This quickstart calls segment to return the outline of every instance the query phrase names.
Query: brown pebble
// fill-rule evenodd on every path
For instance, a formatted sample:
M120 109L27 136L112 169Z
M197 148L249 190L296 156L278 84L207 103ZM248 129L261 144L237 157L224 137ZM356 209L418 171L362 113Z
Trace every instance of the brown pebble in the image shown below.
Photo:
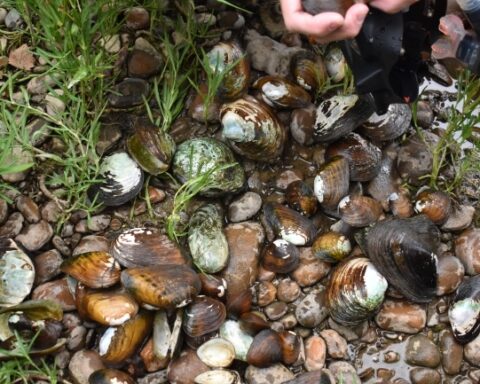
M437 296L441 296L452 293L456 290L461 283L463 279L465 272L464 266L460 260L456 257L450 255L447 255L439 257L437 267L437 271L438 275L437 280Z
M133 7L126 10L125 15L125 20L127 28L135 30L148 29L150 24L150 19L148 11L144 8L140 7Z
M50 250L42 253L33 259L36 274L35 277L35 285L37 285L48 281L55 277L61 273L60 268L61 263L63 262L63 258L57 250Z
M288 309L288 307L286 303L279 301L277 301L272 303L265 307L264 311L267 316L270 320L277 320L279 319L287 313Z
M422 306L404 301L400 301L386 300L383 304L375 319L378 326L383 329L395 332L403 332L413 334L420 332L426 326L426 311Z
M275 277L276 276L275 272L267 270L261 265L258 268L258 276L257 280L262 282L265 281L272 281Z
M25 248L30 251L36 251L42 248L52 237L54 233L52 227L48 222L42 220L34 224L30 224L22 230L22 232L14 239L19 243Z
M37 204L28 196L20 195L15 200L18 211L22 214L27 222L32 223L37 223L41 219L40 210Z
M327 347L324 339L318 336L311 336L306 340L305 345L305 361L304 366L307 371L313 371L322 369L325 365L327 351Z
M6 201L2 199L0 199L0 225L4 223L8 216L8 205Z
M329 272L331 268L330 264L319 260L314 256L310 248L300 248L300 263L296 270L291 273L292 278L302 287L306 287L315 284L324 278Z
M261 282L257 287L257 304L262 307L266 306L270 304L275 300L276 294L276 287L270 282Z
M458 343L455 339L452 332L449 330L443 330L440 334L438 343L441 355L442 366L446 373L450 375L455 375L460 372L461 366L463 359L463 346Z
M320 336L325 340L327 347L328 355L335 359L346 359L348 356L348 346L346 340L342 337L335 331L330 329L327 329L320 332Z
M295 301L299 296L301 292L299 285L295 281L288 279L284 279L278 284L277 289L277 298L281 301L288 303Z
M199 359L195 350L187 349L181 352L179 357L171 361L168 368L168 381L172 383L183 384L194 384L194 378L200 374L211 369Z
M410 377L412 384L439 384L441 381L441 377L440 373L435 370L427 368L415 368L410 371Z
M51 281L38 286L33 292L32 297L33 300L38 300L42 299L51 300L55 302L59 303L64 311L71 311L76 309L75 301L70 291L66 278L62 278L62 279Z
M9 217L5 223L0 228L0 237L12 238L20 234L23 227L24 219L21 213L17 212L13 212Z
M75 353L69 363L68 366L69 373L74 383L79 384L88 384L88 379L91 374L96 371L105 368L105 367L100 357L97 352L90 350L82 350Z

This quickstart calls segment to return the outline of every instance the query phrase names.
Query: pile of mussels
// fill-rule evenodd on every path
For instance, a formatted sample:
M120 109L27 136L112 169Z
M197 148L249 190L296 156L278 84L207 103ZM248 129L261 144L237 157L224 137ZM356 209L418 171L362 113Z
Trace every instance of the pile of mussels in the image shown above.
M131 201L140 193L146 172L153 177L170 171L181 184L210 171L212 181L189 216L187 241L180 245L165 236L163 227L119 228L109 247L76 254L61 263L77 312L94 330L92 349L97 351L106 367L91 374L89 383L131 383L148 372L160 372L155 382L212 384L255 383L335 383L339 373L305 364L305 328L318 330L328 317L341 326L353 328L370 322L387 298L425 304L440 296L452 294L447 317L457 342L467 344L480 334L480 230L471 227L472 212L440 191L420 188L414 196L403 185L421 186L421 177L429 173L432 161L427 147L415 135L398 144L394 141L411 133L412 112L408 104L392 104L386 114L378 116L363 96L331 92L318 96L327 84L341 83L347 68L340 51L334 48L322 56L294 41L287 45L248 29L243 44L233 38L216 42L208 54L213 71L229 67L215 101L205 106L202 92L192 99L189 111L174 124L170 135L143 119L137 119L133 132L103 158L101 169L104 182L91 191L92 199L114 208ZM31 294L36 272L29 255L12 239L0 239L0 345L15 350L15 334L36 335L33 354L51 354L65 346L61 334L62 306L49 296L23 301ZM134 47L125 60L129 76L118 83L109 100L111 109L126 112L151 92L147 79L156 73L137 73L138 61L144 61L144 68L162 59L160 53ZM256 290L258 284L275 289L279 282L296 287L285 300L280 315L264 314L260 296L270 294ZM225 28L224 37L235 37L245 30L245 19L234 11L221 11L216 22ZM271 169L278 170L293 157L296 163L306 163L303 178L288 169L274 186L262 181L262 172ZM301 256L306 250L313 255L315 269L324 268L324 274L300 286L287 277L312 273L302 266ZM288 380L260 379L260 369L281 365L298 374ZM311 323L308 304L299 315L300 303L305 296L312 291L324 314ZM452 259L461 260L462 272L452 284L445 288ZM212 127L221 126L217 133L200 135L191 127L198 126L195 119ZM455 256L447 254L443 234L453 234ZM277 320L296 309L297 318L290 326ZM241 229L234 245L225 226ZM429 116L429 104L421 101L419 111ZM261 20L266 26L270 21L262 7ZM309 158L311 147L321 160ZM266 33L277 38L277 31L266 28ZM429 118L419 118L428 126ZM469 277L463 280L463 268ZM225 215L224 203L230 205Z

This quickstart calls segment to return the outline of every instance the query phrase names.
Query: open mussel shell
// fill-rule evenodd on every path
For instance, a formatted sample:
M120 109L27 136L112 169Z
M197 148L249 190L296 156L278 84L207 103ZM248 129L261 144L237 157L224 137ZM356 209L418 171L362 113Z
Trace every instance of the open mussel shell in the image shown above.
M388 286L386 279L382 276L368 259L363 257L348 260L341 263L334 271L330 279L326 292L327 304L330 312L330 316L336 321L344 325L355 325L361 323L375 313L382 303Z
M295 363L298 359L301 352L302 345L302 341L301 337L294 332L290 331L283 331L278 334L279 335L282 347L282 359L283 363L287 365L291 365Z
M356 95L342 95L338 96L334 96L322 102L317 109L316 120L314 130L314 138L316 142L327 142L336 140L346 135L354 130L368 119L374 111L372 104L368 102L365 97Z
M216 369L218 370L213 370L202 373L195 377L194 382L196 384L240 384L241 380L238 373L235 371L224 370Z
M456 339L463 344L467 343L475 339L480 333L480 275L478 275L465 280L459 287L455 297L449 308L449 318L453 333Z
M21 251L13 240L5 238L0 238L0 307L16 305L20 303L30 294L35 278L35 271L34 266L30 258L22 251Z
M452 205L450 197L445 193L440 191L424 190L417 195L415 205L415 210L416 212L424 214L430 218L435 224L440 225L446 222L450 215L452 211Z
M91 288L105 288L115 285L120 279L120 266L113 256L106 252L102 252L91 252L83 253L65 260L60 267L61 271L69 275Z
M329 160L337 156L341 156L348 160L350 171L350 179L353 181L369 181L377 175L380 169L382 154L381 150L371 143L364 139L359 135L355 133L351 133L337 142L330 144L327 149L325 155L326 159Z
M152 313L145 311L139 313L133 318L117 327L109 327L102 336L99 342L99 354L104 361L110 364L119 364L124 362L127 358L131 357L140 346L152 329L153 317Z
M299 263L300 253L296 246L283 239L277 239L271 243L267 244L262 251L262 265L265 269L277 273L289 273L296 269Z
M89 195L91 199L102 203L107 206L119 206L133 199L140 191L143 185L143 181L144 177L143 172L136 162L125 152L118 152L104 158L101 163L99 176L104 179L102 183L93 186L89 191Z
M308 92L300 86L283 77L275 76L266 76L258 79L253 85L253 87L261 91L261 96L263 100L272 107L283 108L289 108L293 109L298 108L303 108L307 106L311 103L311 97Z
M193 300L201 290L201 282L194 270L184 265L165 265L163 266L157 266L127 269L122 272L121 279L123 285L134 297L138 301L143 304L147 304L157 308L172 308L184 306Z
M320 234L314 240L311 248L314 256L323 261L331 263L336 263L342 260L348 256L352 249L350 240L344 235L338 232L332 231Z
M367 196L355 195L349 195L341 200L338 207L341 215L342 221L353 227L365 227L374 223L382 216L383 212L381 204L377 201Z
M184 315L183 324L182 326L185 333L191 337L198 337L217 331L225 320L226 316L226 308L222 302L206 296L198 296L185 308Z
M225 72L224 77L218 91L220 97L228 99L235 99L245 92L248 86L250 78L250 64L245 54L241 48L237 43L231 41L229 42L221 42L214 46L211 51L209 51L207 55L210 67L213 71ZM233 68L228 69L234 64Z
M286 190L285 196L287 202L289 206L302 214L306 216L311 216L316 213L317 209L317 199L311 187L300 179L289 184Z
M160 310L156 312L153 324L153 352L156 358L163 360L173 356L177 351L180 345L181 327L183 316L183 309L177 310L175 320L172 326L170 325L166 311Z
M397 103L393 104L390 104L386 113L382 115L377 115L375 112L363 125L362 130L362 134L375 141L388 141L397 139L407 131L410 126L412 118L412 112L410 106L405 103Z
M234 347L235 351L235 356L237 360L247 361L247 354L251 345L253 341L253 337L244 331L242 329L239 323L235 321L231 320L226 320L220 328L220 336L225 339L231 342Z
M200 194L207 196L218 196L225 193L238 191L243 187L245 180L245 173L243 168L236 160L232 152L228 146L218 140L210 138L197 138L185 141L177 147L172 166L174 175L181 183L185 183L190 180L203 175L210 173L208 187L201 190Z
M165 132L160 131L160 128L146 121L143 120L135 125L135 132L127 141L128 152L132 157L140 166L143 170L153 175L157 175L167 171L170 166L171 160L175 151L175 144L172 138Z
M348 194L350 182L350 173L348 161L342 157L336 157L321 166L314 180L314 193L320 204L328 210L335 210L340 200Z
M279 362L282 361L282 344L278 333L270 329L266 329L256 335L248 351L247 358L247 362L252 365L259 367L267 367Z
M428 302L436 295L437 281L437 257L435 253L438 246L440 234L436 226L424 215L406 219L396 219L381 221L369 230L365 238L359 241L375 266L391 285L407 298L415 302Z
M135 384L135 380L131 376L124 372L119 370L106 368L104 369L98 370L94 372L89 376L88 381L89 384Z
M316 229L313 223L296 211L277 203L268 203L264 205L263 210L267 221L273 229L275 233L288 242L294 245L302 246L311 242L316 233Z
M247 158L253 160L268 162L273 162L281 155L286 138L285 128L268 105L249 96L247 96L230 103L224 105L221 110L222 136L227 140L234 151Z
M227 265L229 252L227 240L223 230L223 218L220 210L215 204L208 204L196 210L189 220L188 241L190 252L194 263L202 272L209 273L217 273Z
M292 57L291 66L291 70L293 77L297 83L307 91L315 91L322 88L328 77L325 65L321 57L310 51L301 51Z
M231 342L222 338L215 338L206 342L200 346L197 350L197 354L201 361L209 366L215 368L222 368L230 366L235 358L235 351L234 347Z

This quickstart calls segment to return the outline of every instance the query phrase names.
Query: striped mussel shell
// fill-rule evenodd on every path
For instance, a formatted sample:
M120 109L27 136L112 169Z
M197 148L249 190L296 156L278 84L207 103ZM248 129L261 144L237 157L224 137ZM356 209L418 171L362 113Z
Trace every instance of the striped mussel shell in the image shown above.
M381 204L376 200L368 196L354 195L348 195L340 201L338 206L342 221L353 227L365 227L374 223L382 216L383 212Z
M91 199L100 202L106 206L119 206L133 199L140 191L143 185L144 176L142 170L136 162L125 152L118 152L103 158L100 167L99 177L103 179L102 183L94 185L89 191L89 195Z
M217 331L223 323L226 318L226 309L223 303L215 299L205 296L198 296L185 308L183 322L182 326L184 331L188 336L196 338Z
M350 182L350 169L347 159L340 156L332 159L321 166L314 180L314 193L322 207L326 208L328 210L332 210L336 209L340 200L348 194Z
M416 196L415 211L418 213L424 214L430 218L435 224L440 225L445 223L451 215L453 209L451 199L445 192L439 191L435 191L427 189L421 192Z
M320 234L313 240L312 249L313 255L320 260L331 263L336 263L341 261L349 255L352 249L350 240L344 235L338 232L332 231Z
M188 259L183 255L179 247L165 235L155 228L131 228L120 233L111 245L110 251L112 255L123 267L130 268L175 264L179 265L188 263Z
M412 118L412 112L410 106L405 103L395 103L389 105L386 113L382 115L377 115L375 112L363 125L361 131L363 135L374 141L388 141L397 139L405 133L410 126Z
M279 362L282 361L282 342L278 333L270 329L264 329L255 336L247 354L247 361L248 363L257 367L267 367Z
M362 257L343 261L334 271L330 279L326 292L327 303L332 319L344 325L355 325L360 323L367 319L375 313L382 303L388 286L387 280L381 275L369 259Z
M222 135L228 142L234 151L247 158L253 160L268 162L273 162L281 155L286 138L286 134L284 126L278 119L268 105L249 96L224 105L221 110Z
M307 106L311 103L311 97L305 89L289 80L285 78L277 76L266 76L258 79L253 85L253 87L259 90L263 101L272 107L279 108L287 108L292 109L299 108L303 108Z
M322 58L310 51L301 51L293 56L291 63L291 71L294 79L301 87L308 91L315 91L322 88L328 77L325 65Z
M325 156L327 160L331 159L338 156L342 156L348 161L350 169L350 179L353 181L359 181L363 182L372 180L379 172L381 164L382 154L381 150L376 146L355 133L350 133L350 134L338 141L329 145L326 151Z
M266 203L263 208L264 215L267 221L274 231L276 235L281 237L284 240L294 245L302 246L310 243L315 235L316 229L312 221L306 218L296 211L277 203Z
M300 252L296 246L283 239L277 239L265 246L262 252L262 266L268 270L277 273L289 273L296 269L300 260Z
M312 188L307 184L301 180L297 180L289 184L286 190L285 197L287 202L289 206L302 214L306 216L311 216L316 213L318 204L317 199Z

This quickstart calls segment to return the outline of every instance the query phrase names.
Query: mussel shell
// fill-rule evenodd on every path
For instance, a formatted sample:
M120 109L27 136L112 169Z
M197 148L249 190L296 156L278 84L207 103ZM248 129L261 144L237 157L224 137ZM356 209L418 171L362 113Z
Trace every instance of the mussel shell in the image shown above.
M282 239L277 239L271 243L267 244L262 251L262 264L265 269L278 273L289 273L296 269L299 263L299 257L300 253L296 246Z
M369 181L377 175L380 169L382 154L381 150L377 147L363 138L359 135L355 133L352 133L336 142L329 145L326 151L325 156L326 160L329 160L337 156L341 156L348 160L350 171L350 179L353 181Z
M480 333L480 275L477 275L462 282L458 289L455 297L449 309L449 320L455 337L460 343L465 344L475 339Z
M206 296L198 296L185 308L184 315L183 324L182 326L185 333L191 337L199 337L213 332L218 330L226 318L226 310L224 305L222 302Z
M293 245L303 246L311 242L316 233L316 229L313 223L299 213L289 208L277 203L266 203L263 208L264 213L267 221L273 229L275 233Z
M321 166L314 180L314 193L321 205L328 210L336 209L340 200L348 194L350 182L350 173L348 161L342 157L336 157Z
M112 255L123 267L130 268L175 264L180 265L187 264L187 259L182 253L178 246L165 235L155 228L132 228L124 231L118 235L116 239L112 242L110 251Z
M311 96L303 88L287 79L279 76L266 76L258 79L253 85L253 87L260 90L263 101L273 107L282 108L289 108L293 109L298 108L303 108L307 106L311 103Z
M202 373L195 377L194 382L196 384L236 384L241 382L240 379L239 374L235 371L222 370L218 369L219 370L212 370Z
M316 119L314 131L314 138L316 142L327 142L336 140L346 135L354 130L368 119L374 111L372 104L364 97L356 95L342 95L340 96L334 96L322 102L317 109Z
M409 191L401 187L398 192L392 193L389 197L389 207L393 215L399 218L408 218L414 215L414 211L412 202L410 200L410 196Z
M265 329L269 329L270 325L268 321L266 321L264 313L259 312L246 312L241 315L240 320L240 325L243 330L252 335L256 335L259 332Z
M332 231L320 234L314 240L311 248L314 256L319 259L331 263L335 263L341 261L349 255L352 249L350 240L344 235L337 232Z
M280 338L282 347L282 360L284 364L288 365L292 365L297 361L299 356L301 352L302 345L302 341L300 337L295 332L289 331L284 331L279 333Z
M242 330L239 323L231 320L226 320L220 328L220 336L225 339L231 342L235 349L235 355L238 360L246 361L248 351L254 339L247 333Z
M317 199L312 189L304 181L298 180L289 184L286 190L285 196L287 202L289 206L302 214L306 216L312 216L317 210Z
M342 221L353 227L365 227L376 222L380 218L383 213L382 207L379 202L367 196L351 195L352 196L347 196L340 201L339 206L339 210L341 215Z
M248 351L247 358L247 362L252 365L259 367L268 367L282 360L282 344L278 333L270 329L266 329L256 335Z
M293 110L291 114L290 127L290 132L292 136L299 144L308 146L314 143L313 137L313 133L316 116L316 106L312 104L304 108L298 109Z
M328 284L326 293L327 305L329 309L331 317L336 321L344 325L355 325L360 323L375 313L382 303L388 286L387 282L370 261L366 258L354 258L343 262L335 269Z
M219 97L229 99L235 99L245 92L248 87L250 76L250 64L245 54L241 48L237 43L231 41L229 42L221 42L214 46L207 56L209 60L210 68L215 71L224 72L227 68L236 62L237 64L227 72L225 74L222 82L218 90Z
M162 360L167 359L176 354L181 344L181 327L183 316L183 309L178 309L176 313L176 317L172 326L170 327L166 311L160 310L156 312L153 324L153 353L155 357Z
M221 368L228 367L232 363L235 358L235 350L233 345L227 340L220 338L215 338L208 341L203 344L198 348L197 353L198 357L206 364L211 367L216 368Z
M60 270L91 288L105 288L115 285L120 279L120 266L113 256L106 252L87 252L72 257L62 262Z
M119 370L106 368L106 369L97 370L90 375L88 379L89 384L135 384L134 380L131 376L124 372Z
M33 263L25 253L19 249L13 240L5 238L0 238L0 307L16 305L20 303L30 294L35 278L35 271Z
M328 51L325 57L325 64L327 72L330 78L335 82L341 82L345 77L348 69L348 65L345 57L341 49L336 46L332 46Z
M227 290L227 284L225 279L212 275L201 273L199 276L202 285L201 292L203 294L213 298L224 298Z
M153 175L157 175L167 171L169 169L171 160L175 151L175 144L172 138L166 132L162 132L159 128L148 122L143 121L135 125L135 133L128 139L126 143L129 153L132 157L140 166L143 170Z
M410 106L405 103L396 103L394 104L390 104L386 113L380 116L375 113L364 123L361 131L362 134L375 141L388 141L397 139L407 131L410 126L412 118L412 112Z
M435 296L437 287L437 257L435 253L439 243L440 233L436 226L424 215L406 219L395 219L382 221L369 230L363 242L366 252L377 269L386 279L394 287L405 297L415 302L428 302Z
M270 108L264 103L257 100L252 97L247 96L232 103L226 104L221 108L222 135L229 143L235 152L249 159L267 162L273 162L282 154L286 137L286 133L283 125Z
M220 211L216 205L212 204L208 204L196 210L189 220L188 241L190 252L194 263L202 272L209 273L217 273L227 265L229 252L228 245L223 229L223 218Z
M153 320L153 316L151 312L144 311L139 313L133 318L118 327L109 327L102 336L99 342L99 353L103 360L110 364L118 364L122 363L128 358L132 356L147 336L151 331Z
M327 80L327 73L325 65L321 57L310 51L301 51L292 57L291 66L291 70L293 77L298 84L308 91L315 91L323 86Z
M217 140L210 138L197 138L185 141L178 146L174 156L172 169L175 176L181 183L185 183L190 180L210 172L208 187L201 190L200 193L206 196L218 196L225 193L238 191L242 188L245 181L245 175L243 167L237 162L231 150L223 143Z
M227 305L227 311L230 317L234 318L238 317L244 313L249 312L251 308L253 300L253 296L250 288L235 294L228 295L227 300L226 307Z
M201 287L201 283L196 273L189 267L182 265L165 265L161 266L156 266L126 269L121 274L121 280L124 287L133 294L136 300L143 304L148 304L157 308L168 308L181 307L192 301L200 291Z
M119 206L134 198L140 191L143 185L144 176L142 170L134 160L125 152L119 152L104 158L100 166L99 176L105 180L101 183L93 186L89 191L89 195L91 199L102 203L107 206Z
M441 191L424 190L417 195L416 199L415 208L415 212L422 213L429 217L435 224L440 225L446 222L450 215L452 211L452 205L450 197L445 193Z

